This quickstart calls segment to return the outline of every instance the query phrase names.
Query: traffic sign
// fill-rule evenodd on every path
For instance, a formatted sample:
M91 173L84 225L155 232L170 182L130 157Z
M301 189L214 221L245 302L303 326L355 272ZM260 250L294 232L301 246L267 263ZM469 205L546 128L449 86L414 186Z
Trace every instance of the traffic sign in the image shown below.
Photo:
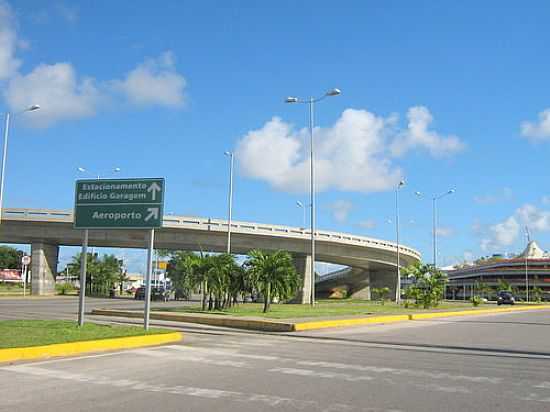
M21 259L22 265L27 266L31 263L31 257L27 255L24 255Z
M74 227L78 229L113 229L122 228L126 229L137 228L144 229L161 227L162 223L164 203L164 189L165 183L163 178L145 178L143 179L95 179L77 180L75 194Z

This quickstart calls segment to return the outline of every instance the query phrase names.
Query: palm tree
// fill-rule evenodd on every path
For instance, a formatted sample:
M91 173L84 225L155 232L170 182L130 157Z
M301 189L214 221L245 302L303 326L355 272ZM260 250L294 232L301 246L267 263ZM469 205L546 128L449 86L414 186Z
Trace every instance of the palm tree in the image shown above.
M249 254L249 259L245 264L248 269L253 283L256 288L264 297L264 303L263 312L265 313L269 310L271 301L274 296L280 299L287 299L291 297L296 293L299 283L298 275L293 263L291 255L285 251L278 251L270 253L259 250L252 250Z

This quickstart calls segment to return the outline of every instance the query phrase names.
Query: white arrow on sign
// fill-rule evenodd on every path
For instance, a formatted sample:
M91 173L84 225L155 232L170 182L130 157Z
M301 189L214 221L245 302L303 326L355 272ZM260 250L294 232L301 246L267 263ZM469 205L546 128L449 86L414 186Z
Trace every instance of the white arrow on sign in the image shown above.
M152 200L155 201L156 199L156 193L161 191L161 187L155 182L154 182L147 188L147 192L151 192L152 194Z
M146 210L150 213L145 217L144 221L146 222L150 220L151 218L158 219L159 217L159 208L149 208Z

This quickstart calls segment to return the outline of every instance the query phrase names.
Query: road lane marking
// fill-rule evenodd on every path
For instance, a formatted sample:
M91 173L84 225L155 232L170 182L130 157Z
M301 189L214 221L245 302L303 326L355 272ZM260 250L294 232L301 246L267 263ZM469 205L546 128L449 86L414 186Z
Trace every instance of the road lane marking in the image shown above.
M196 387L179 385L173 386L162 384L153 384L131 379L120 379L63 371L23 365L17 365L1 368L0 370L10 371L27 375L43 377L50 379L58 379L97 385L113 386L141 392L155 392L218 400L217 399L243 403L258 403L283 410L293 409L307 411L338 412L353 412L358 411L383 412L398 411L394 409L368 408L361 408L350 405L338 403L326 405L310 400L303 400L271 395L239 392L210 388Z
M369 376L356 376L345 373L325 372L318 372L313 370L292 368L273 368L268 370L268 372L273 373L279 373L298 376L311 377L341 380L349 382L370 381L374 379L373 377Z

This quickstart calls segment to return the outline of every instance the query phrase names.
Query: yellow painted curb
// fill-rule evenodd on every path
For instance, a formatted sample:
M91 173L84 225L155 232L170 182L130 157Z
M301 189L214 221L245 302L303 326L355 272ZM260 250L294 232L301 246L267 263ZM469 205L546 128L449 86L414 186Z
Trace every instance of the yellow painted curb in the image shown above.
M180 341L183 337L180 332L172 332L174 333L159 334L106 339L74 342L31 347L0 349L0 362L6 362L35 359L58 356L67 356L89 352L99 352L142 347L158 345Z
M512 307L493 309L464 310L462 311L440 312L427 313L419 314L410 314L410 320L420 320L438 318L446 317L463 316L473 315L494 314L510 312L525 311L546 309L550 309L550 305L538 305L534 306L528 306Z
M311 330L328 328L350 326L367 325L365 324L381 323L383 324L399 322L409 320L409 315L394 315L392 316L378 316L366 318L346 319L319 321L296 323L294 325L294 330L297 331Z

